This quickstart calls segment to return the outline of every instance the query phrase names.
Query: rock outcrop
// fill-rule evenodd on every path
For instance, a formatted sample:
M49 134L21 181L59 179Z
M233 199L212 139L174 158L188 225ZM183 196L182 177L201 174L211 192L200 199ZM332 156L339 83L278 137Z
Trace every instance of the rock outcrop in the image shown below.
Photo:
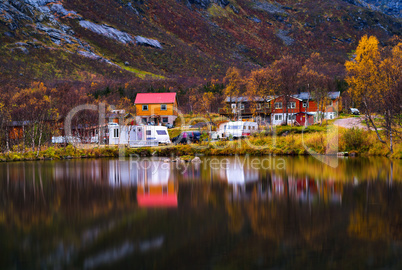
M6 1L7 2L0 3L0 21L2 22L9 27L10 30L14 30L21 26L23 24L28 22L32 22L33 20L23 12L12 5Z
M360 6L374 10L379 11L388 15L393 16L398 18L402 18L402 4L400 0L344 0L344 1L354 5Z
M286 35L290 34L288 33L290 32L285 30L279 29L276 34L276 36L280 38L286 46L289 46L293 44L294 43L294 39Z
M213 3L215 3L221 6L221 7L225 7L230 4L230 2L226 0L186 0L187 7L188 6L195 5L195 6L206 9Z
M136 44L150 46L156 48L163 49L159 41L138 36L135 37L129 33L123 32L105 24L97 24L85 19L75 11L65 9L60 1L52 0L1 0L0 5L0 22L6 25L10 30L6 36L13 36L13 32L22 27L26 26L35 29L36 33L48 36L53 43L61 49L71 53L76 53L85 57L114 65L111 61L97 54L94 51L89 44L76 37L74 31L68 26L60 22L60 18L68 18L78 20L80 26L93 32L108 38L113 39L124 44ZM25 45L11 48L14 51L22 51L24 54L29 52ZM71 50L66 44L74 44Z
M79 22L80 26L89 30L93 32L118 41L125 44L131 43L135 42L134 41L133 37L129 34L118 30L112 27L105 24L100 25L89 21L83 20Z
M137 44L140 45L148 46L153 47L160 49L164 49L163 48L159 42L158 40L151 39L145 38L141 36L136 36L135 39Z
M281 5L275 2L274 3L270 3L266 1L255 1L255 4L254 9L255 9L267 12L273 14L286 14L285 10L283 9Z

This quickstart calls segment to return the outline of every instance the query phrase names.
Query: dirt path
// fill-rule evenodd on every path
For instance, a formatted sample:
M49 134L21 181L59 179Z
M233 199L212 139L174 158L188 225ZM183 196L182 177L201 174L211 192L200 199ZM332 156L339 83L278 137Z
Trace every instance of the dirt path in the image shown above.
M340 126L340 127L351 128L356 127L364 129L367 129L367 127L364 122L362 124L363 118L358 117L354 117L352 118L339 119L335 120L334 124Z

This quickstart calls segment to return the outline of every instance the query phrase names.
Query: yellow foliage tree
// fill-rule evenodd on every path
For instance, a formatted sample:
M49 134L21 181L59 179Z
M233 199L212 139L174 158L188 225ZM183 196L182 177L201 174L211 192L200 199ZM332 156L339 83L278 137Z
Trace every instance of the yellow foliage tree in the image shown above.
M373 120L373 114L378 113L382 114L384 119L382 127L386 132L387 137L390 139L390 151L393 152L393 148L392 137L395 130L393 125L400 124L401 107L402 67L402 44L400 43L392 49L392 54L388 57L383 57L379 48L377 38L373 36L363 36L356 50L355 58L345 63L348 74L345 81L349 84L349 90L351 95L358 104L362 107L365 114L367 127L374 129L379 140L383 143L386 141L380 136L377 126Z
M354 59L345 62L345 66L348 73L347 77L345 79L349 86L349 90L351 95L357 103L361 105L364 111L368 128L374 128L377 134L378 139L382 142L385 143L379 134L377 127L373 120L373 113L381 107L382 100L379 100L380 92L379 84L378 83L380 79L380 71L379 67L381 62L380 52L378 46L379 40L373 36L368 37L366 34L361 39L356 50Z

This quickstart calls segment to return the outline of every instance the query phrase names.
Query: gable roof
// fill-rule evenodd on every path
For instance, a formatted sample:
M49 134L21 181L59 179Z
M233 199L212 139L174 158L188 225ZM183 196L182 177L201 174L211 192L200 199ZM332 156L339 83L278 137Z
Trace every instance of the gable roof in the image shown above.
M161 104L170 103L175 103L176 97L176 93L138 93L135 100L134 104L156 104L163 103Z
M264 102L265 100L261 97L255 96L257 97L251 98L247 96L240 96L238 97L226 97L225 102L252 102L250 101L259 102ZM275 96L270 96L266 98L268 98L268 101L273 99L274 97Z
M263 102L264 100L263 98L259 97L254 97L254 100L246 96L242 96L238 97L226 97L225 101L228 103L231 102L251 102L249 101ZM300 92L302 93L291 95L290 97L294 99L300 100L300 101L309 99L313 100L312 96L307 92ZM334 92L328 92L328 97L333 100L338 98L340 97L340 93L341 92L338 91ZM280 95L276 96L268 96L266 101L268 102L282 97L284 95Z
M306 92L302 92L294 96L298 97L298 98L303 100L312 99L312 95L311 97L310 93ZM328 92L328 97L331 99L336 99L340 97L340 91L335 91L337 92Z

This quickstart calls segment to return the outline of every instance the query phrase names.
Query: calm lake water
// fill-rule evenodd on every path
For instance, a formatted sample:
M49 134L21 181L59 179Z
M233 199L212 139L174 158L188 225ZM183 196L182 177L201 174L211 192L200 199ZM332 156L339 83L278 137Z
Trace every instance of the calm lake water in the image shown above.
M379 158L337 158L333 169L312 157L297 157L219 158L202 158L203 163L166 163L161 159L110 159L4 163L0 165L0 269L235 269L402 269L402 162Z

